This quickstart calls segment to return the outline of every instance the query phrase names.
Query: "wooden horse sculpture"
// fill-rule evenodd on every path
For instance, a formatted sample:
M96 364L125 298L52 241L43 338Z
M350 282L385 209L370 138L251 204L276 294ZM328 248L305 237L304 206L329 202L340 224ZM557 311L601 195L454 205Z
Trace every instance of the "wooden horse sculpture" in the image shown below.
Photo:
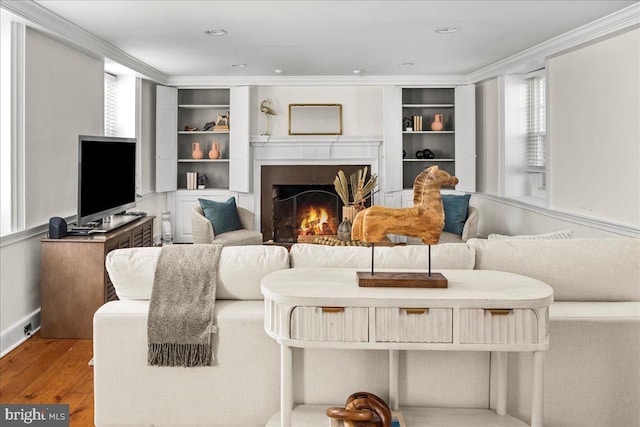
M441 185L458 185L458 179L434 165L426 169L415 178L413 187L414 193L414 206L409 208L393 208L381 206L373 206L363 210L356 215L352 228L352 239L373 243L381 242L387 234L396 234L413 237L419 237L425 245L437 244L444 226L444 213L440 191Z

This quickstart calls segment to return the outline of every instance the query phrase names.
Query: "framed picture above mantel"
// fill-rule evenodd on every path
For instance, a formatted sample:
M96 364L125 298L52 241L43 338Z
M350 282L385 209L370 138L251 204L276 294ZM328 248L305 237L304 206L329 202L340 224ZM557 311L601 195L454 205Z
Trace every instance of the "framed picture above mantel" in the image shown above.
M342 104L289 104L289 135L342 135Z

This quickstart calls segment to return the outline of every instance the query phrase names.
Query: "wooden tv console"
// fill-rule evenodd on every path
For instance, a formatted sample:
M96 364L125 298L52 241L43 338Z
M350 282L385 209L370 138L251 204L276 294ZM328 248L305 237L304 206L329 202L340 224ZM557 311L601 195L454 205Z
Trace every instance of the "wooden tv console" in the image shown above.
M153 216L145 216L110 232L83 236L70 236L60 239L41 239L40 301L41 305L41 337L46 338L66 338L91 339L93 335L93 316L96 310L106 302L117 299L113 285L110 280L105 267L105 259L107 254L114 249L153 246Z

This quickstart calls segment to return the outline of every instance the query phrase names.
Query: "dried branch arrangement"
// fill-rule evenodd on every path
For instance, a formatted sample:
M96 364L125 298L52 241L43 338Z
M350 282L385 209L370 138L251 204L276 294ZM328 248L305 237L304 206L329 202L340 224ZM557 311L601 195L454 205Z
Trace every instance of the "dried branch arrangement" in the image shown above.
M368 166L363 169L360 169L351 174L348 181L344 173L341 169L334 181L334 186L337 193L345 206L353 206L358 210L364 209L366 200L371 197L373 190L377 184L377 174L374 174L365 182L368 170ZM351 198L349 192L349 183L351 188Z

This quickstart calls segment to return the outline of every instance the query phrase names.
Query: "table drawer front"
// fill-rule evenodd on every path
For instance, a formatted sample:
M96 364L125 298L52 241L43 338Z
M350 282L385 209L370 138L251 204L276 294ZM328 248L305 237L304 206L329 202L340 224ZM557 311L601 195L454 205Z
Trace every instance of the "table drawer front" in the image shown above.
M368 342L368 307L326 307L298 306L293 309L291 317L291 339L315 341L354 342Z
M375 318L376 342L404 342L427 343L452 343L452 309L444 308L429 309L425 308L376 308Z
M538 331L538 319L536 313L530 309L460 309L460 343L487 344L529 344L539 342Z

